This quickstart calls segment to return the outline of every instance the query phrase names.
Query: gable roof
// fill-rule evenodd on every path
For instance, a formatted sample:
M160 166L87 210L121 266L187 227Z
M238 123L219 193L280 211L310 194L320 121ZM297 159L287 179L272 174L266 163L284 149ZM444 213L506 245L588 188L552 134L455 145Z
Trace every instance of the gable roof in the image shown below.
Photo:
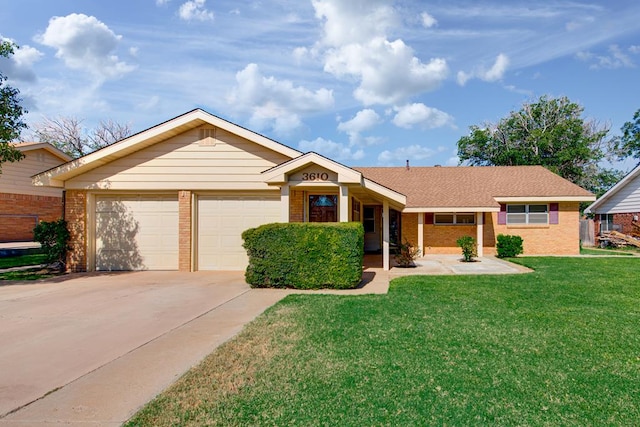
M300 156L301 152L235 124L213 115L201 109L195 109L191 111L131 136L101 149L57 167L34 176L34 182L40 185L63 187L64 181L87 172L98 167L165 140L171 137L203 125L210 125L230 132L276 152L292 158Z
M449 209L497 210L500 202L527 201L589 201L594 200L593 194L561 177L541 166L472 166L466 167L354 167L367 178L401 193L407 196L407 211L415 210L434 211Z
M636 167L617 183L593 203L585 209L585 213L598 213L598 211L603 205L614 197L630 183L635 179L640 176L640 162Z
M42 149L48 152L54 156L59 158L61 161L66 162L70 161L73 158L56 147L49 143L43 142L20 142L18 143L12 144L16 149L24 153L37 150Z
M403 206L406 204L406 196L394 190L381 185L362 176L362 173L355 169L348 167L314 152L309 152L305 154L264 171L265 182L276 185L287 183L287 175L303 169L311 165L318 165L336 173L340 184L358 184L367 190L384 197Z

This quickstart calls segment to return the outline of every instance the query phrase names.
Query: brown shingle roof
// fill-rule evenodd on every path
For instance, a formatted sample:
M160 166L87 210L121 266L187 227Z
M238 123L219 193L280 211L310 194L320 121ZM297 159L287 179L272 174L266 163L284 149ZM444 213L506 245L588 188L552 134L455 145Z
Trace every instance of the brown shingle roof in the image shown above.
M495 197L593 197L591 193L541 166L514 166L482 167L473 167L400 167L353 167L367 178L401 193L407 196L407 208L466 207L498 207Z

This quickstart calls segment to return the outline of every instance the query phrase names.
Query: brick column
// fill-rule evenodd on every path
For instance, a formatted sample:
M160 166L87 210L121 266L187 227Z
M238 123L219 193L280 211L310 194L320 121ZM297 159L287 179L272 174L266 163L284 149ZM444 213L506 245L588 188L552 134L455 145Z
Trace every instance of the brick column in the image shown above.
M179 266L178 264L179 271L184 271L188 272L192 270L192 192L187 190L181 190L178 195L179 199Z
M86 191L66 190L65 209L65 217L70 235L70 239L69 243L70 249L67 256L67 270L73 272L80 272L87 271L87 196Z

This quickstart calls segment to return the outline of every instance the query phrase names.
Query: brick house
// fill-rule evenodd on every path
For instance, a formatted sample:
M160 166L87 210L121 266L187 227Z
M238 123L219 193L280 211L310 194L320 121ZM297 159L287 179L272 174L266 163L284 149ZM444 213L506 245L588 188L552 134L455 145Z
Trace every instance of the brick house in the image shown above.
M441 167L351 168L315 153L303 153L198 109L194 110L83 157L37 175L33 183L66 190L65 217L69 222L73 248L68 264L74 271L159 269L189 271L204 270L243 270L247 261L240 234L248 228L271 222L362 222L365 230L365 250L383 253L383 268L390 269L390 254L395 244L406 239L427 254L460 253L454 241L465 234L476 237L479 255L495 253L496 236L500 233L522 235L526 254L577 254L579 250L579 202L595 200L592 194L541 167Z
M594 214L595 230L596 236L601 232L614 231L618 231L625 234L630 234L634 229L632 222L638 222L640 218L640 163L628 174L586 209L585 213L590 214Z
M0 242L33 241L33 228L41 221L52 221L62 218L63 212L63 192L61 188L33 186L31 177L38 173L67 162L72 158L48 143L30 142L24 142L13 145L26 156L19 162L6 162L2 164L2 172L0 176Z

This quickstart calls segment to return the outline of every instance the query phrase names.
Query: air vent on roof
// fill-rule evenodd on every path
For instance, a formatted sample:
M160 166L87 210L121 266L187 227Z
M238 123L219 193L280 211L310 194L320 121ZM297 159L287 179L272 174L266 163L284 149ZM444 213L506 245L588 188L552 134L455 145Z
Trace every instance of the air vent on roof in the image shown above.
M199 146L216 146L216 127L212 128L201 128L200 133Z

